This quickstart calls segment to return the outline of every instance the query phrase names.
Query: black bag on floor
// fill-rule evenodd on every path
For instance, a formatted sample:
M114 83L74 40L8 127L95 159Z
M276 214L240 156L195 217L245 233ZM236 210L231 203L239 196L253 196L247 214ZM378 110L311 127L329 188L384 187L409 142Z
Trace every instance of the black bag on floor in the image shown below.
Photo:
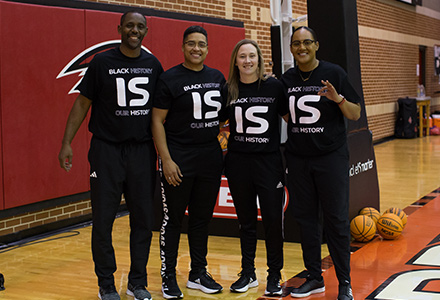
M395 136L398 138L415 138L416 136L417 111L416 99L407 97L405 98L398 98L398 115L396 120L395 129Z

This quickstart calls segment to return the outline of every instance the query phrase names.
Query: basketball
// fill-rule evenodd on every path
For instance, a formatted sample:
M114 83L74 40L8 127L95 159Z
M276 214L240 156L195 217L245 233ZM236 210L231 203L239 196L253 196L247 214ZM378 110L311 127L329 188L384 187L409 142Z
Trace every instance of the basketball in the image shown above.
M376 225L377 225L377 229L379 234L385 239L395 239L400 236L401 233L403 229L403 224L401 218L395 214L391 213L384 213L379 219Z
M359 215L355 217L351 220L350 226L350 230L351 234L356 241L361 242L366 242L371 241L374 237L376 233L376 225L374 221L369 217L365 215Z
M403 228L406 226L407 220L407 214L402 210L399 208L393 207L388 209L383 213L391 213L395 214L401 218L402 222Z
M227 151L227 149L229 134L230 134L229 131L222 130L224 131L220 131L220 133L218 135L218 139L221 147L223 151Z
M368 216L376 223L380 216L381 216L379 211L376 209L372 207L366 207L362 209L361 209L359 213L360 215L364 215Z

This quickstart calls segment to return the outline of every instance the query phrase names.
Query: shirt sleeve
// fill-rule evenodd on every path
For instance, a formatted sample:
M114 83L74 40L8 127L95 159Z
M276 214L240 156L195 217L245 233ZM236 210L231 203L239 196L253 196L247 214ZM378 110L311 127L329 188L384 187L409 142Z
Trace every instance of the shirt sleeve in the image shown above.
M173 97L168 85L166 84L165 80L161 77L158 82L153 103L153 107L163 109L170 109L172 105L172 101Z

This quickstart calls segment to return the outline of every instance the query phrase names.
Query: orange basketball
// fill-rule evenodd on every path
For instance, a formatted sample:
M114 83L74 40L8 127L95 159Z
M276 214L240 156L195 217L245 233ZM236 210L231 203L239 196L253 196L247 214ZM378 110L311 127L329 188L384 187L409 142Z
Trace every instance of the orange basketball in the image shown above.
M379 219L376 225L377 225L377 229L379 234L385 239L395 239L400 236L401 233L403 229L403 224L401 218L395 214L391 213L384 213Z
M402 209L395 207L393 207L388 209L383 213L391 213L395 214L401 218L402 222L403 228L406 226L407 220L407 215Z
M371 241L374 237L376 233L376 225L374 221L369 217L365 215L359 215L355 217L351 220L350 226L350 230L351 234L356 241L362 242L366 242Z
M381 216L379 211L376 209L372 207L366 207L362 209L361 209L359 213L360 215L364 215L368 216L376 223L380 216Z
M227 151L227 149L229 134L230 134L229 131L222 130L224 131L220 131L220 133L218 135L218 139L221 147L223 151Z

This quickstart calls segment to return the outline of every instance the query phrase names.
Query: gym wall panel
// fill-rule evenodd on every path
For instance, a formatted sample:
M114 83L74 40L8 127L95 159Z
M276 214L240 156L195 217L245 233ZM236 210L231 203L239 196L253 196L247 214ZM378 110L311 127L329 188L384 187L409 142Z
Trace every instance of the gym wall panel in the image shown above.
M84 48L84 11L13 3L1 2L1 87L2 141L4 196L4 209L81 192L88 190L88 167L86 157L87 132L85 126L81 128L73 144L75 158L72 171L68 174L60 168L57 157L68 113L76 96L67 94L76 78L69 80L56 80L57 76L67 62Z
M146 43L147 47L159 60L162 64L164 71L184 61L182 49L183 34L186 28L192 25L202 25L201 23L179 20L172 20L164 18L155 17L151 17Z
M74 101L78 95L74 91L90 61L97 52L92 50L96 45L112 41L121 41L117 28L120 21L121 13L25 4L0 0L0 88L0 111L1 115L0 130L0 143L3 147L0 157L0 210L85 192L89 190L89 169L87 154L91 135L87 127L88 119L84 122L73 140L72 146L74 154L72 170L68 173L61 169L57 158L67 118ZM244 38L244 28L240 28L148 16L147 21L149 31L143 43L161 62L165 70L183 61L182 44L183 32L188 26L197 24L207 28L209 39L209 51L207 65L220 69L226 77L228 72L230 52L238 40ZM22 24L26 29L17 31L15 24ZM112 43L99 50L103 51L116 45Z
M234 28L226 26L213 24L204 23L203 27L207 30L208 34L209 53L205 61L208 66L213 67L219 70L224 74L225 78L227 78L229 73L229 66L231 53L233 49L237 42L245 38L245 28Z

